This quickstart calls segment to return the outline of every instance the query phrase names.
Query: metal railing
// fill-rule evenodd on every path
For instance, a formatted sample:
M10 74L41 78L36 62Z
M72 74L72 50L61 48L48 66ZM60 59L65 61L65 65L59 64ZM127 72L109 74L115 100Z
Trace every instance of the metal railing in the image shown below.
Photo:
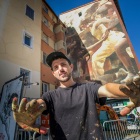
M48 132L47 130L47 134L40 134L40 138L38 139L43 140L50 140L50 135L49 128L47 128ZM33 136L33 140L37 139L35 138L37 133L38 132L34 132Z
M23 129L19 129L18 133L17 134L17 140L33 140L33 139L30 132Z
M135 120L131 118L127 119L123 119L115 120L105 121L102 126L102 129L105 140L128 140L132 139L134 140L139 136L140 124L140 119L135 119ZM32 140L36 140L36 136L37 132L34 132L33 134L33 138L31 135L29 131L26 131L22 129L19 129L20 137L20 139L19 138L19 134L18 136L18 140L29 140L27 139ZM41 134L40 133L39 140L50 140L50 135L49 128L47 134L43 135L45 134ZM27 136L26 132L27 134L28 132L28 138ZM38 140L38 137L37 138Z
M129 118L130 119L121 119L117 120L105 121L103 124L102 128L104 136L106 140L121 140L136 139L134 138L138 137L139 134L137 133L139 133L138 128L138 122L133 119Z

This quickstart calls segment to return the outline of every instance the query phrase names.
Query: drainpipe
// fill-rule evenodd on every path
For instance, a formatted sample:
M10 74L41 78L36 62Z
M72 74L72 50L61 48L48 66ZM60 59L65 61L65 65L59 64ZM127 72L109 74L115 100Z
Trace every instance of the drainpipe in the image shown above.
M64 31L63 29L64 33L64 35L65 45L66 54L67 56L67 52L66 39L66 35L65 37L66 33L65 35L65 29L63 27Z

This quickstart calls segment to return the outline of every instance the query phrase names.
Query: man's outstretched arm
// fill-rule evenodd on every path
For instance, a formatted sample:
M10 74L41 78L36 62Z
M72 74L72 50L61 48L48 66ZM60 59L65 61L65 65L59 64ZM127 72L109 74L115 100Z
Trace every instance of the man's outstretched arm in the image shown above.
M137 77L134 77L133 82L132 81L128 81L126 82L126 86L124 85L119 84L109 83L105 85L100 87L98 91L99 95L99 97L106 97L120 99L126 99L130 98L130 104L125 107L120 113L121 115L125 115L129 113L136 107L140 106L140 78L139 76L135 76Z
M12 105L13 115L15 120L21 127L27 131L35 131L39 133L45 133L43 134L47 133L47 128L44 127L39 125L35 124L37 118L41 115L43 111L47 109L45 102L41 99L37 100L33 100L28 103L27 104L27 99L25 98L22 99L19 106L19 110L17 105L18 101L16 97L13 100Z

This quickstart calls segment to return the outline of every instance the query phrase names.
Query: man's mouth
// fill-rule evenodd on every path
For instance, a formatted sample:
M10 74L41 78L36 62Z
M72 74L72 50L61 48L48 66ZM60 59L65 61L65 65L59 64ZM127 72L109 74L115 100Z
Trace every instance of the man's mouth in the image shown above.
M60 76L65 76L66 74L66 72L63 72L58 75Z

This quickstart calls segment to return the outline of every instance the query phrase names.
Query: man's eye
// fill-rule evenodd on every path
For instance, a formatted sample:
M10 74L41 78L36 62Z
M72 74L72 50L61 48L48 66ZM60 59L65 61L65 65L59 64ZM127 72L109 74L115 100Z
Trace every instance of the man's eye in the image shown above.
M57 68L58 67L54 67L55 71Z

